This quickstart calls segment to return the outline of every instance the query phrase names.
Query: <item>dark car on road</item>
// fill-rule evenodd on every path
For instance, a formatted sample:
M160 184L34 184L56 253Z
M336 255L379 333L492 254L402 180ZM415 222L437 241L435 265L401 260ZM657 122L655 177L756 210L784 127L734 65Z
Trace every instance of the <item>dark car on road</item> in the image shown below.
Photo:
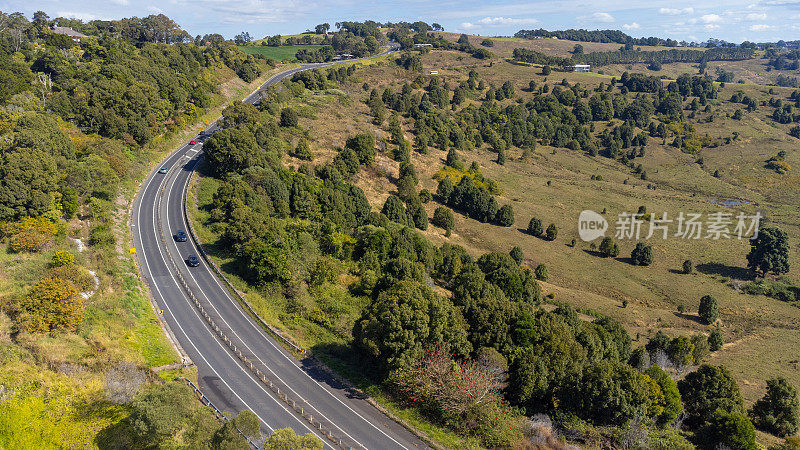
M191 267L195 267L199 266L200 262L199 258L195 255L194 254L190 254L187 258L187 265Z
M186 242L187 240L187 235L185 231L183 230L178 230L174 236L175 240L178 242Z

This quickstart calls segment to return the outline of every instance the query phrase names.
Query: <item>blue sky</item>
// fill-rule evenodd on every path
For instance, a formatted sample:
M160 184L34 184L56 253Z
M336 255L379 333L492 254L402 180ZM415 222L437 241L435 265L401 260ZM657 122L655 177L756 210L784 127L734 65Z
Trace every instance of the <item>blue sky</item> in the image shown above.
M659 1L557 0L519 2L491 0L436 1L426 0L393 1L317 0L143 0L38 0L34 1L0 0L0 12L20 11L29 16L39 8L53 17L61 16L85 19L107 19L163 13L174 19L192 35L216 32L230 37L241 31L249 31L252 36L260 38L266 35L295 33L313 27L316 23L372 19L382 21L421 20L440 23L449 31L486 35L510 35L520 29L539 28L553 29L576 28L599 29L620 29L634 36L655 36L691 41L703 41L711 37L737 42L789 40L800 39L800 0Z

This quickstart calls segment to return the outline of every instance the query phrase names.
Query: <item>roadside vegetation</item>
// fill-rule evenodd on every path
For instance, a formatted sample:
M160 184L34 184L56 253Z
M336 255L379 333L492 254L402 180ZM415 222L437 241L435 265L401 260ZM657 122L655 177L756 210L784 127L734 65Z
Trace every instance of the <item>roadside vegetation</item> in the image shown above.
M163 16L90 23L60 18L52 20L38 11L30 22L21 13L0 14L0 61L0 104L0 240L0 338L2 349L0 353L0 447L142 448L167 445L218 448L246 445L241 435L219 422L186 385L171 379L179 373L193 378L191 369L164 371L161 379L151 370L181 361L163 333L128 251L127 209L138 182L163 155L185 137L185 129L208 120L221 103L247 94L272 68L270 62L246 56L225 40L202 46L195 45L176 24ZM73 27L87 35L80 43L50 30L53 25ZM256 439L263 439L246 414L235 418L235 424ZM295 435L282 431L285 440Z

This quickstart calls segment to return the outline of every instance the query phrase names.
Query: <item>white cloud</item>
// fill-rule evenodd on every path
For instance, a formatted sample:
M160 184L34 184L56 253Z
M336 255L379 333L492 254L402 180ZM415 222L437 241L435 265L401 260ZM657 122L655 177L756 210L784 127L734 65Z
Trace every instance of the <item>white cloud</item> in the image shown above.
M527 18L494 17L484 17L476 22L483 25L491 26L496 25L506 25L529 24L534 24L539 22L537 19Z
M111 0L111 3L117 4L118 5L125 6L129 5L129 0Z
M147 10L156 14L160 14L164 12L161 8L154 6L150 5L152 6L148 6Z
M722 22L722 17L716 14L708 14L701 16L700 20L705 23L709 24Z
M641 28L641 26L636 22L634 22L630 24L623 24L622 27L627 30L636 30Z
M691 6L690 7L680 9L676 8L659 8L659 14L666 15L678 15L693 14L694 10Z
M58 17L77 19L81 20L85 22L95 20L110 20L110 17L103 17L90 13L76 12L64 11L60 11L56 13Z
M755 32L761 31L765 31L769 30L774 29L774 26L772 26L764 24L754 24L756 25L751 25L749 28L750 31L757 31Z
M591 15L587 16L580 16L576 19L580 22L591 22L610 23L616 20L611 14L604 12L596 12Z
M767 14L765 13L750 13L746 15L745 19L749 21L762 21L767 19Z
M703 28L707 31L711 31L720 28L720 25L714 24L706 24Z
M490 17L488 16L473 22L462 22L457 30L458 31L463 31L480 29L486 27L494 27L514 25L525 25L536 24L540 22L539 20L532 18L520 18L504 17L500 16L496 17Z

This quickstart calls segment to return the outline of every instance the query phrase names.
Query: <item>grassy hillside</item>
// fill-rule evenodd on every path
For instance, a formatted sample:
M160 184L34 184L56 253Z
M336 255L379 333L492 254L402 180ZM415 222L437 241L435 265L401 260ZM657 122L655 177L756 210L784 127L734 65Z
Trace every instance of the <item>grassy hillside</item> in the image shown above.
M655 263L645 269L624 262L635 243L623 242L619 260L598 258L588 252L588 244L580 243L574 248L565 245L577 237L577 215L583 209L606 210L612 229L618 212L634 212L641 205L654 212L667 211L672 218L680 211L710 213L722 209L711 202L721 199L739 199L745 204L740 208L722 208L730 213L763 211L796 242L800 239L797 200L800 196L796 175L779 175L764 167L764 160L784 149L792 166L800 162L796 140L765 116L771 111L760 109L737 121L730 118L737 106L724 101L740 90L761 100L769 98L768 87L727 85L713 103L715 122L697 125L699 135L727 136L736 130L742 140L692 156L652 138L640 163L648 173L648 181L638 180L627 167L602 157L588 157L580 152L540 146L525 160L520 150L509 151L509 161L503 167L494 162L497 154L484 147L464 153L466 161L477 161L486 175L500 184L503 200L514 205L516 225L505 229L457 215L453 236L445 239L440 229L431 227L425 232L433 241L458 243L477 255L487 251L508 251L515 245L521 246L531 267L544 262L551 275L543 290L577 306L593 309L620 319L640 342L659 330L675 333L707 330L693 316L701 296L711 294L720 300L727 347L713 358L734 367L749 402L762 395L766 378L781 374L800 384L800 375L785 361L781 351L763 351L756 355L738 350L764 335L773 336L775 349L800 347L798 334L782 331L800 326L800 311L796 306L769 298L742 294L729 286L735 279L747 277L745 256L750 249L747 241L678 240L654 241ZM345 135L369 125L369 112L360 83L367 82L371 87L399 89L403 82L412 82L416 76L391 65L362 72L358 82L341 88L357 100L344 107L315 109L314 117L301 119L321 149L342 145ZM556 73L544 78L537 69L495 60L490 64L463 57L456 52L433 52L423 57L424 68L436 70L452 84L464 79L468 70L476 70L487 82L498 86L509 79L524 99L532 95L523 91L530 80L552 85L564 79L591 88L609 79L595 74ZM390 179L397 176L398 165L388 158L379 159L379 171L360 177L359 184L377 208L395 189ZM411 159L420 175L421 187L436 192L434 173L443 167L445 152L434 150L428 155L412 152ZM557 242L548 242L519 232L533 215L561 229ZM695 275L678 274L683 260L692 259L699 267ZM800 264L793 264L788 277L800 280ZM785 99L793 90L774 88ZM591 181L591 175L602 175L603 181ZM705 160L703 167L695 163L698 156ZM676 312L681 304L689 314ZM628 300L628 308L621 308L622 300ZM435 204L427 207L431 216ZM719 169L722 177L712 176Z
M633 266L628 257L636 241L621 240L618 258L600 258L589 244L577 240L577 216L584 208L604 212L613 233L617 214L645 206L647 211L675 218L679 212L763 214L771 225L788 232L791 245L791 269L784 279L793 284L800 280L795 248L800 240L800 217L797 204L800 188L793 170L781 175L764 164L780 151L786 152L785 161L794 168L799 163L798 140L788 134L790 126L773 122L769 99L787 102L794 89L731 83L717 85L720 94L697 112L684 111L698 136L718 143L690 154L671 145L673 137L651 137L635 161L647 175L647 180L619 161L578 151L541 144L531 151L510 146L504 166L497 163L497 153L486 144L459 152L466 163L477 161L484 176L496 182L500 192L498 203L514 205L515 225L507 228L477 221L456 213L453 233L449 236L433 225L420 232L437 245L448 243L460 245L475 257L491 251L505 253L517 245L524 252L524 267L548 266L549 279L539 282L548 303L565 302L588 313L596 312L619 320L633 338L633 347L641 347L659 331L671 336L707 335L714 328L701 324L697 312L701 296L712 295L719 301L720 327L726 344L705 361L726 366L732 371L748 405L764 395L766 379L782 376L797 386L800 379L789 349L800 348L800 313L795 302L744 293L741 288L752 280L745 257L750 247L747 239L652 239L654 261L649 267ZM391 63L363 67L334 89L303 92L285 103L299 113L299 131L289 128L282 135L290 147L307 138L316 166L332 162L348 137L366 131L376 134L381 148L373 167L362 169L351 180L365 192L373 210L379 210L390 195L398 193L399 165L392 157L394 142L386 126L375 127L368 102L370 90L399 92L406 83L419 93L432 77L423 75L434 69L452 87L464 81L472 70L488 88L512 82L516 97L498 102L503 108L534 98L536 93L528 91L529 81L551 90L563 82L591 90L610 83L611 75L554 72L544 77L536 67L515 64L502 58L503 39L495 39L495 59L481 61L456 51L433 51L421 55L421 72L408 71ZM348 342L353 321L365 304L351 301L330 330L287 311L291 307L280 293L256 289L232 274L268 321L288 331L304 345L345 362L339 368L350 376L359 377L340 346ZM420 181L417 189L438 190L434 174L445 166L446 151L430 146L428 153L411 152L410 157ZM552 242L530 236L524 230L531 216L559 226L559 236ZM214 180L204 178L198 190L198 222L203 224L215 189ZM754 99L757 106L752 112L729 100L737 92ZM592 123L595 136L624 122L615 119ZM406 139L414 141L414 120L400 116L400 124ZM561 46L561 55L574 44L540 39L532 44ZM480 105L482 93L468 95L463 106ZM726 63L727 70L744 70L754 62ZM682 274L681 265L690 258L697 269L690 274ZM303 162L284 155L283 165L300 168ZM423 205L429 218L439 204L435 201ZM760 441L777 442L775 437L759 432ZM234 261L232 255L221 252L219 262ZM683 368L676 376L680 378L692 368ZM210 243L220 238L207 231ZM482 39L470 37L476 47ZM346 294L327 292L335 298ZM509 48L523 43L512 40Z

